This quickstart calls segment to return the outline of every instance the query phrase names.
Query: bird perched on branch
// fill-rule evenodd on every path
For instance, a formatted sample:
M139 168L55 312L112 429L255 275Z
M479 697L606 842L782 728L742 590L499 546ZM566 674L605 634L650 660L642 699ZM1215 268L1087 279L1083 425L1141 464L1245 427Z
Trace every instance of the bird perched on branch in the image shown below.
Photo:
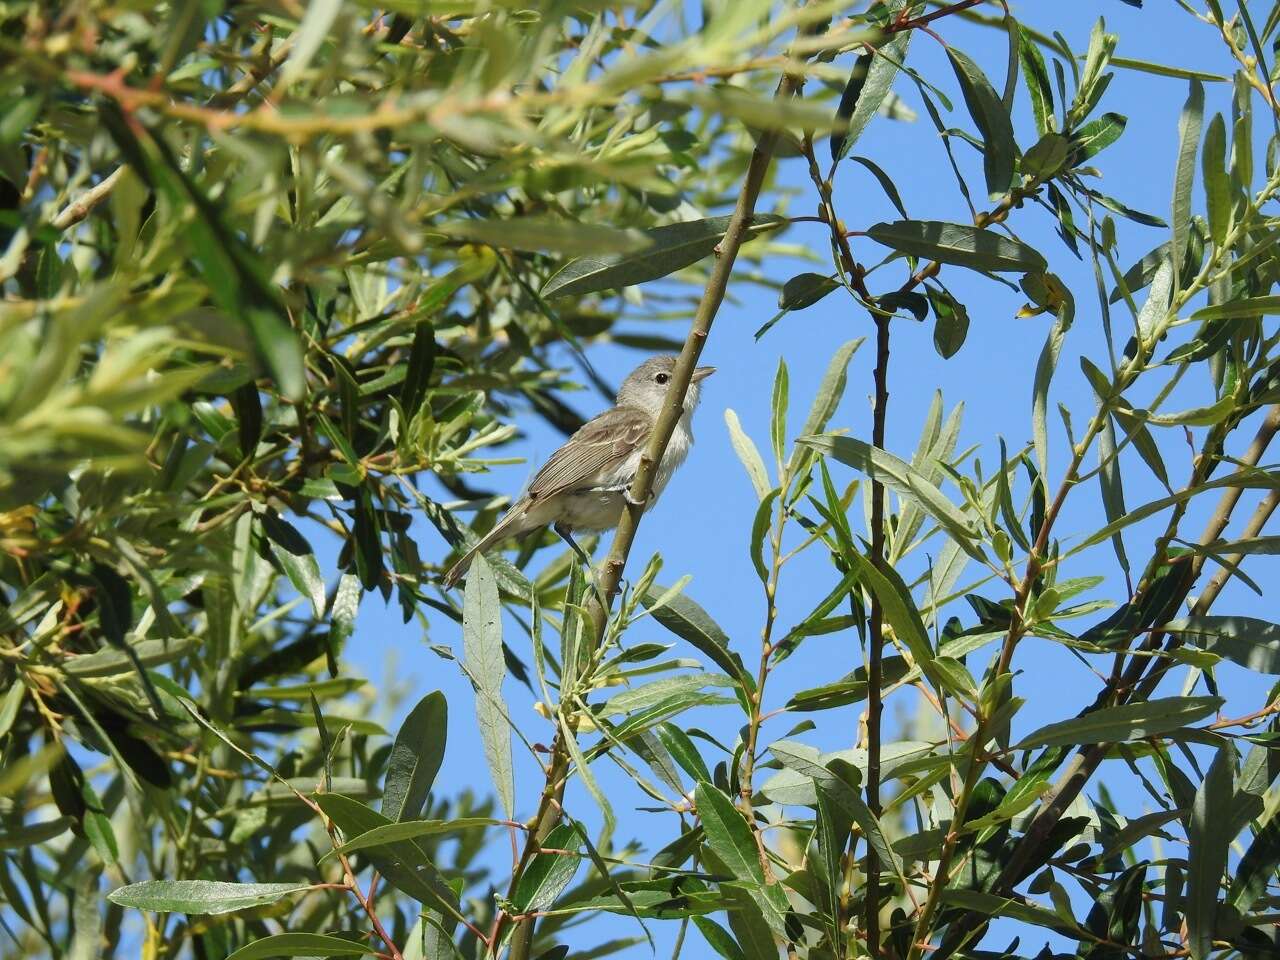
M576 549L571 537L573 531L599 531L617 527L629 496L629 490L654 425L660 414L676 362L675 356L660 356L647 359L623 381L614 406L581 426L536 474L526 492L516 501L502 519L444 574L443 585L451 589L469 568L473 558L504 539L521 536L549 524ZM677 467L684 461L693 442L691 419L699 399L701 382L715 371L715 367L695 367L684 401L682 413L654 477L650 504L659 496Z

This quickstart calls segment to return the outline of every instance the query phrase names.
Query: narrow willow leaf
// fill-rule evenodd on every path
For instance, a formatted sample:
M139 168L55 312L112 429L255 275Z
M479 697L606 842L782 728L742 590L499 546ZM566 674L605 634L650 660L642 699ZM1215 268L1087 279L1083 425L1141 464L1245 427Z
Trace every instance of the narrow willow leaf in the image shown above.
M1187 833L1188 845L1187 887L1184 900L1190 953L1194 960L1203 960L1211 954L1217 928L1217 908L1222 879L1227 863L1229 845L1234 838L1227 829L1230 819L1222 814L1230 807L1234 784L1234 749L1225 745L1217 753L1195 797Z
M1232 203L1230 178L1226 169L1226 126L1222 113L1216 113L1210 122L1205 133L1202 155L1202 171L1210 236L1216 246L1221 247L1225 241L1230 224Z
M726 408L724 416L734 450L746 470L758 498L763 499L770 493L771 486L763 459L754 443L742 429L737 413L731 408Z
M852 156L851 160L860 164L872 174L901 217L905 220L910 219L898 190L891 177L878 165L866 157L858 156Z
M407 419L412 421L426 398L435 363L437 348L433 327L427 318L418 320L405 370L405 374L398 399Z
M493 826L503 825L506 821L482 817L467 817L450 820L415 820L384 824L350 838L333 850L335 854L349 854L370 848L393 845L420 837L442 835Z
M1208 82L1230 82L1230 77L1219 74L1197 70L1179 66L1162 64L1123 57L1112 57L1109 62L1113 66L1156 75L1180 79L1197 80Z
M745 691L754 690L754 680L746 670L739 656L730 650L728 636L702 607L683 593L670 598L660 606L655 603L666 592L664 588L656 585L640 599L654 618L670 631L688 642L741 684Z
M447 702L442 691L435 691L422 699L409 714L398 732L389 757L381 810L383 815L396 822L419 818L444 756L447 727Z
M1096 531L1069 551L1067 555L1075 554L1110 537L1117 531L1177 504L1185 502L1206 491L1226 487L1257 488L1272 488L1280 479L1271 474L1252 471L1242 472L1210 481L1194 488L1181 490L1173 495L1145 504L1131 510L1122 518Z
M181 912L196 915L216 915L273 903L290 894L306 890L310 883L237 883L197 880L154 880L136 883L118 888L110 893L106 898L117 905L153 912Z
M1065 303L1059 310L1038 360L1033 385L1032 425L1033 429L1033 442L1041 477L1048 477L1048 396L1050 384L1057 367L1059 357L1065 336L1072 323L1071 308Z
M789 377L785 360L780 357L774 381L771 404L771 441L776 462L781 472L785 467L786 435L786 420L789 401Z
M247 944L229 955L226 960L257 960L274 957L321 957L358 956L377 952L376 947L353 940L326 934L295 932L271 935Z
M1019 27L1022 34L1019 46L1019 56L1025 82L1029 95L1038 134L1042 136L1053 131L1055 123L1055 110L1051 82L1038 43L1025 27Z
M637 252L585 257L571 261L549 279L540 293L546 298L599 292L633 285L663 277L689 266L710 255L723 236L732 218L725 217L673 223L643 231L651 245ZM748 228L746 240L783 226L786 222L775 216L756 214Z
M959 83L967 106L983 139L984 173L989 196L994 199L1002 196L1009 191L1013 177L1014 159L1017 150L1011 120L1000 98L978 65L955 46L947 46L946 50Z
M1020 166L1021 172L1040 181L1048 180L1057 174L1067 163L1073 152L1072 141L1058 133L1046 133L1023 155Z
M966 307L944 290L928 287L927 295L935 316L935 326L933 340L935 349L943 359L948 359L957 353L965 341L969 326L969 317Z
M1248 911L1259 898L1263 896L1270 881L1280 864L1280 817L1273 816L1253 839L1233 875L1227 901L1241 913Z
M1104 512L1109 523L1124 517L1126 513L1121 466L1117 453L1116 439L1111 418L1104 416L1102 429L1099 434L1098 445L1099 469L1098 473ZM1121 569L1128 575L1130 568L1121 531L1117 531L1112 538L1112 545ZM1099 397L1100 406L1106 399Z
M299 530L270 509L259 517L263 531L269 542L274 555L291 582L301 595L310 600L316 618L323 617L327 601L325 585L314 550Z
M857 141L886 98L905 58L913 31L899 31L889 42L877 50L859 84L851 77L841 101L839 116L848 116L848 125L831 139L832 160L840 161ZM887 7L894 12L904 6L903 0L895 0ZM852 100L853 104L846 104L845 99Z
M806 272L794 276L785 282L780 292L778 305L779 309L790 311L801 310L818 302L830 293L841 286L840 282L832 277L821 274Z
M1172 287L1174 274L1171 261L1164 259L1152 278L1148 297L1139 312L1136 321L1139 334L1145 341L1149 341L1155 330L1162 326L1168 314L1173 292Z
M306 72L312 60L321 49L343 6L340 0L319 0L308 5L293 38L293 43L281 73L279 82L282 92Z
M393 887L426 905L440 909L455 918L459 916L457 896L415 838L401 839L395 843L365 847L365 856ZM313 794L313 799L346 838L352 839L368 834L375 829L408 828L410 824L395 824L368 806L351 797L336 793Z
M1212 714L1225 702L1220 697L1169 697L1099 709L1080 717L1047 725L1034 731L1012 749L1130 741L1169 733Z
M71 829L77 820L69 816L60 816L55 819L11 827L0 834L0 850L17 850L43 843L60 835Z
M818 132L824 133L831 130L836 122L828 109L795 97L777 97L755 93L747 89L726 84L712 86L706 85L686 86L670 96L673 101L692 105L709 114L732 117L741 121L752 131L768 130Z
M842 344L836 351L827 367L811 405L800 435L805 436L815 435L825 430L841 401L846 388L849 363L866 338L859 337ZM788 464L788 472L794 477L804 477L815 454L812 449L798 444L793 449Z
M760 859L760 853L749 827L741 814L721 791L709 783L699 782L695 788L695 799L699 816L702 820L707 846L729 869L735 878L747 885L752 897L762 910L771 929L780 934L785 930L785 916L788 909L787 897L778 884L766 884Z
M993 918L1006 918L1050 929L1078 940L1087 939L1087 935L1072 921L1060 916L1055 912L1018 898L1007 898L977 890L957 889L943 889L941 898L943 903Z
M921 617L905 584L892 568L879 569L854 549L842 552L843 559L857 570L864 585L879 599L885 619L893 628L896 636L906 645L917 665L932 680L946 688L947 679L932 668L933 652Z
M655 727L655 733L673 758L690 777L696 781L711 781L711 775L695 745L685 732L670 722L664 722Z
M1225 658L1249 670L1269 674L1280 674L1280 625L1255 618L1236 616L1198 615L1172 621L1164 627L1168 632L1181 634L1201 648Z
M538 853L529 863L516 882L513 899L513 903L519 913L536 912L549 909L571 881L579 868L581 860L577 854L547 853ZM540 846L553 850L576 850L578 845L576 831L569 824L559 824L541 841Z
M1043 256L1030 246L999 233L972 226L936 221L909 220L876 224L868 228L867 235L878 242L910 255L978 270L998 272L1043 272L1047 265Z
M910 465L894 455L855 438L826 435L798 438L797 443L808 445L860 471L918 505L939 523L954 540L971 556L983 563L986 559L970 521L936 486Z
M459 220L434 225L428 229L454 239L487 244L494 247L534 252L549 252L577 256L590 256L598 254L631 254L649 249L655 241L639 230L621 230L606 226L545 217L527 216L488 220L478 219Z
M502 693L502 685L506 675L502 646L501 605L494 575L483 557L476 557L467 580L463 616L463 632L465 663L476 690L476 711L490 773L508 817L514 817L515 792L508 713Z
M1119 139L1127 125L1127 118L1119 114L1108 112L1099 118L1084 125L1074 132L1071 137L1071 143L1074 149L1072 157L1072 166L1079 166Z
M1275 314L1280 313L1280 296L1261 296L1238 299L1208 306L1194 312L1190 319L1198 321L1208 321Z
M775 488L759 503L752 525L750 545L750 552L753 563L762 584L767 584L769 580L769 570L765 560L764 547L772 526L773 514L773 503L782 493L781 488Z
M1182 290L1182 279L1179 274L1187 247L1191 221L1191 202L1195 168L1195 161L1199 144L1203 113L1204 92L1202 83L1194 78L1190 83L1190 91L1179 121L1179 140L1172 205L1172 259L1174 271L1174 289Z

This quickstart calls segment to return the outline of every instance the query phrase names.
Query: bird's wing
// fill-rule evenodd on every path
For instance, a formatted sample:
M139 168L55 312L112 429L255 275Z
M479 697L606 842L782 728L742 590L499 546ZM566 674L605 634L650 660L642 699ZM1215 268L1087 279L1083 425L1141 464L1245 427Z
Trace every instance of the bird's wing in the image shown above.
M544 498L564 491L597 486L615 468L644 444L651 430L653 421L647 413L635 407L615 407L587 422L553 455L534 477L526 494L531 499Z

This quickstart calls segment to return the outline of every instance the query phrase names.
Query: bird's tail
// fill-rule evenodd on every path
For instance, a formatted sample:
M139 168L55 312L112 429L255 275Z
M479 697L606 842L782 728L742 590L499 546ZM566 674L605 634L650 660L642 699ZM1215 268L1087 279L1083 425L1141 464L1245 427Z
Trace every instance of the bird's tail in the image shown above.
M524 524L524 511L516 506L457 561L447 570L442 579L442 584L445 589L452 589L465 574L476 556L482 554L495 544L503 540L526 532Z

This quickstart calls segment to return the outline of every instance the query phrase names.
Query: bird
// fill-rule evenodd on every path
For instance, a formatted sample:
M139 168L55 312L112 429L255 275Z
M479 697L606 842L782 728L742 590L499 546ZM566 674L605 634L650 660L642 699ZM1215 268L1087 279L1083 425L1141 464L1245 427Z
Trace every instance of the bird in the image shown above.
M450 590L468 570L474 558L502 540L522 536L549 525L582 556L571 535L575 531L601 531L617 527L630 496L629 491L653 427L663 407L677 358L669 354L647 358L621 383L614 406L585 423L537 471L524 494L518 498L501 520L444 573L441 584ZM693 442L692 417L699 401L702 382L716 370L712 366L694 368L680 417L654 477L650 505L661 494L676 469L683 463Z

